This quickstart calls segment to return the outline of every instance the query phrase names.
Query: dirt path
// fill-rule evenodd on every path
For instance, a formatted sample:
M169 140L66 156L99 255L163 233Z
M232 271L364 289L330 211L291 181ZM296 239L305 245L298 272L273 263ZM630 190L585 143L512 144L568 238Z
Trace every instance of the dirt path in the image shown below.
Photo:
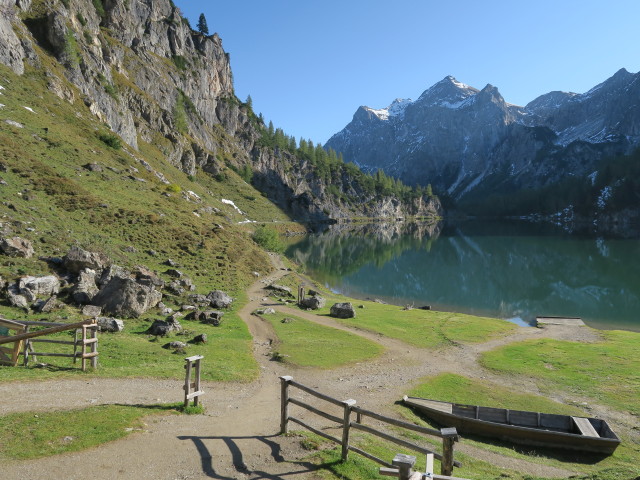
M575 339L575 330L521 328L509 336L478 345L463 345L429 352L367 331L347 327L327 317L318 316L282 305L273 306L279 311L353 333L384 345L385 352L375 360L329 371L295 368L271 360L271 341L276 338L269 323L251 314L256 309L273 303L265 296L264 287L287 273L278 257L271 256L276 270L270 275L256 282L248 291L249 302L239 312L240 317L246 322L254 339L254 351L261 369L260 378L251 384L205 383L206 416L173 415L149 418L144 430L121 440L91 450L32 461L2 464L3 478L19 478L23 480L49 478L82 479L90 477L97 480L118 478L142 480L149 479L280 479L307 480L317 478L308 464L299 460L309 454L301 449L298 438L279 436L279 376L290 375L300 382L337 398L355 398L360 406L391 415L395 414L392 407L410 385L422 377L443 372L453 372L504 383L505 379L490 374L479 367L477 359L481 352L515 341L546 336ZM142 404L178 401L181 396L182 381L139 379L93 379L0 384L0 416L15 411L73 408L109 403ZM456 448L499 466L539 476L565 478L573 473L495 454L466 445L462 442ZM513 378L508 382L523 391L537 392L534 383ZM597 339L589 328L580 332L585 342Z

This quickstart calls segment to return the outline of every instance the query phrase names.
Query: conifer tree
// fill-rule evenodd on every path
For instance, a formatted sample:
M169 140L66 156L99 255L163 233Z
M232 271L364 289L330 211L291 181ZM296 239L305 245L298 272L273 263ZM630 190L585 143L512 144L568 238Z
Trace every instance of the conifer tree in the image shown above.
M206 18L204 14L205 13L201 13L197 24L197 30L202 34L206 36L210 35L209 34L209 31Z

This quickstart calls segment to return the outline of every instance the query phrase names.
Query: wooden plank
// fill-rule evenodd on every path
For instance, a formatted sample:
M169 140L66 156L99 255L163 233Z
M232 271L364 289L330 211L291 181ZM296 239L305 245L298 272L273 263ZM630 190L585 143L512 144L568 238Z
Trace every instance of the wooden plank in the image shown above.
M202 359L205 357L201 355L195 355L193 356L187 357L186 356L185 361L191 362L195 362L197 360Z
M435 458L440 460L443 459L441 455L433 451L412 443L395 437L370 427L352 422L351 427L371 434L377 436L386 440L397 444L401 446L415 451L425 455L430 454L434 454Z
M288 420L299 425L315 434L320 436L333 442L337 444L341 444L341 440L322 431L313 427L298 419L294 417L289 417ZM350 449L353 450L353 448Z
M414 431L420 433L434 436L438 437L442 437L441 432L437 430L424 427L401 421L388 417L366 410L362 409L358 407L353 407L353 411L361 415L367 416L375 419L398 427L403 428Z
M55 340L43 339L37 338L39 339L35 339L29 340L33 343L43 343L58 344L71 345L75 345L75 342L73 341Z
M453 405L448 402L442 402L425 399L408 397L404 396L404 401L414 403L418 405L422 405L429 408L446 413L451 414L453 413Z
M340 418L329 414L313 407L303 402L293 398L289 398L288 403L296 405L309 411L328 420L332 421L336 423L340 424L344 421Z
M576 425L580 431L582 435L592 437L601 437L594 428L587 418L579 417L572 417Z
M327 395L318 392L295 381L291 380L289 384L314 396L321 399L340 407L343 407L343 402Z
M204 394L205 392L200 390L189 394L186 396L187 400L197 397Z
M29 332L16 335L9 337L0 338L0 344L11 343L21 340L47 335L64 331L80 327L84 325L87 325L95 321L92 319L76 323L63 325L45 329L33 332Z
M386 467L397 470L392 464L381 459L365 451L353 446L349 446L349 450L354 452L366 458Z

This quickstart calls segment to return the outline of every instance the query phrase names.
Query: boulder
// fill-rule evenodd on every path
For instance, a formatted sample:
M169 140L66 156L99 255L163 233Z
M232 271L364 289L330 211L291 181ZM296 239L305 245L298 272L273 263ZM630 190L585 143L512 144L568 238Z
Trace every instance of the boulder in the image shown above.
M184 289L178 281L173 281L165 286L166 290L171 294L174 295L179 296L183 295L185 291Z
M284 286L276 284L271 284L266 287L266 288L270 290L272 290L281 294L286 294L291 296L292 294L291 288Z
M224 313L225 312L219 311L207 310L209 311L203 311L196 314L195 318L203 323L208 324L215 326L219 326L221 324Z
M98 317L102 312L102 308L97 306L91 305L86 305L82 308L81 312L83 316L94 317Z
M57 295L53 295L46 300L38 300L34 305L34 310L40 313L49 313L58 307Z
M0 241L0 249L5 255L13 257L20 257L29 258L34 255L34 250L30 241L19 237L14 237L10 238L2 238Z
M136 318L157 305L162 300L162 294L153 286L140 284L128 277L113 276L101 289L93 298L91 302L93 305L102 307L104 313L120 317L129 318Z
M130 272L124 268L116 265L110 265L102 271L101 277L97 280L97 284L100 286L107 284L114 277L121 277L123 278L131 276Z
M146 332L147 333L153 335L161 336L165 336L172 332L177 332L182 331L182 327L177 320L169 321L171 320L155 320Z
M205 334L200 334L196 336L188 343L199 344L203 344L207 343L207 335Z
M196 305L205 305L210 303L210 301L207 296L200 294L192 294L188 296L188 298L190 302Z
M97 320L99 331L104 332L109 332L113 333L120 332L124 330L124 322L118 319L110 317L98 317Z
M96 271L89 269L84 269L79 273L77 282L73 289L72 295L75 302L81 305L90 303L91 301L99 291L96 282Z
M165 282L157 275L157 273L147 268L142 266L137 266L134 272L136 280L139 284L153 286L160 288L164 286Z
M18 282L14 284L10 284L7 288L7 298L10 304L11 305L18 308L29 309L29 303L24 295L21 294L19 289Z
M90 269L98 271L104 269L110 262L107 256L101 253L87 251L77 246L73 246L65 256L63 260L64 265L67 270L73 273L79 274L82 269Z
M325 307L326 301L324 298L320 296L315 295L310 297L306 297L300 301L300 307L315 310Z
M211 292L207 295L207 299L209 300L210 304L213 308L228 308L232 305L233 300L229 295L224 292L220 290L216 290Z
M338 318L344 318L342 319L351 318L355 318L356 314L355 310L353 306L350 302L345 302L341 303L337 303L332 306L330 310L330 316Z
M58 278L52 274L48 276L36 277L31 276L25 277L18 280L18 285L19 293L25 297L29 303L33 303L39 296L44 296L49 297L58 293L60 288L60 282Z

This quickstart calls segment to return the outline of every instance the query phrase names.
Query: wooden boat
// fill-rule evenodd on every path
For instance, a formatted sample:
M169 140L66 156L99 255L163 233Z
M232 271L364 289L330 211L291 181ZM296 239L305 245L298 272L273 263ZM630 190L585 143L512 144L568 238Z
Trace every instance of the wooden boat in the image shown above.
M455 427L458 432L495 438L516 443L541 447L567 449L599 453L605 455L612 454L621 441L605 421L600 419L542 413L452 403L404 396L403 403L425 416L446 427Z

